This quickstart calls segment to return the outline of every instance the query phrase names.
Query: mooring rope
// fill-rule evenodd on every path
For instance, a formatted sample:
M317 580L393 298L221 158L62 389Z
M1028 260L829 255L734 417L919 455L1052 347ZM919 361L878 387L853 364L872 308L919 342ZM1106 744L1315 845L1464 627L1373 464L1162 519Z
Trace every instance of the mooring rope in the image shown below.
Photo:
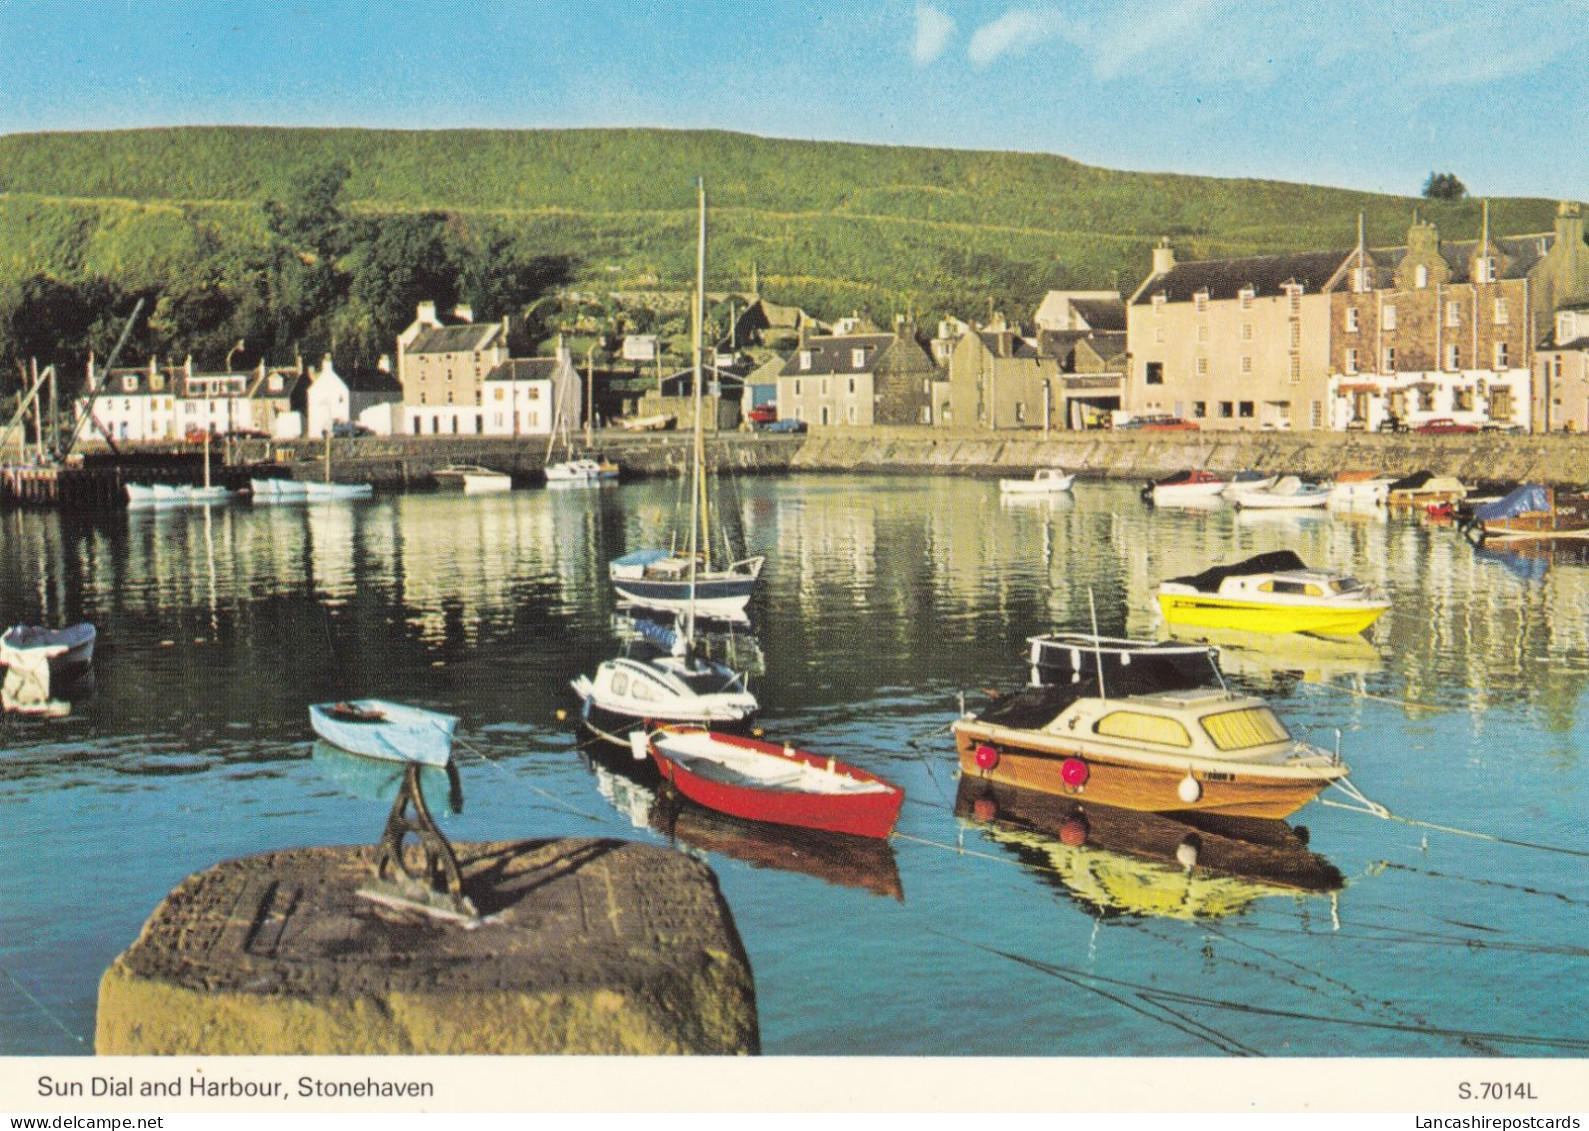
M1321 805L1370 815L1408 825L1511 846L1589 859L1589 850L1530 842L1489 833L1430 822L1393 813L1386 807L1370 800L1344 778L1331 783L1359 804L1349 804L1322 797L1318 799Z
M512 779L516 784L521 785L540 795L565 810L592 822L607 823L603 817L589 813L570 804L546 790L539 787L519 776L510 774L481 750L465 739L454 736L454 742L461 746L498 772Z
M33 994L5 967L0 966L0 973L4 973L7 980L33 1005L64 1034L69 1038L79 1044L87 1044L86 1039L73 1031L42 1002Z

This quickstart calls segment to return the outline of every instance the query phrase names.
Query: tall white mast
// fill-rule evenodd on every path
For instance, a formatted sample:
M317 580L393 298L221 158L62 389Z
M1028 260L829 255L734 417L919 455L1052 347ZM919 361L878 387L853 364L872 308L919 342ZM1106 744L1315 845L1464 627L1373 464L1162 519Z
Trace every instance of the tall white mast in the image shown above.
M693 377L693 395L695 411L689 549L689 597L684 628L686 643L693 643L697 570L699 562L700 533L707 519L703 505L704 485L704 451L702 425L702 325L704 309L705 239L706 198L703 179L698 178L699 218L696 293L692 331Z

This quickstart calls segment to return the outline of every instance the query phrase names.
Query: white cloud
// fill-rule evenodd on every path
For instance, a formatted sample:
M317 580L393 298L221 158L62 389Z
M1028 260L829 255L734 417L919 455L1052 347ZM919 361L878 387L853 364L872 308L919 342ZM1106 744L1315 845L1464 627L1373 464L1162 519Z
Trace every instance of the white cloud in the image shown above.
M978 28L972 37L967 50L968 57L978 67L986 66L1005 55L1018 56L1059 35L1063 29L1063 19L1058 13L1048 10L1016 8L1009 11L995 20Z
M956 26L954 20L940 9L929 4L918 4L916 11L916 30L913 57L917 65L926 66L935 61L946 49Z

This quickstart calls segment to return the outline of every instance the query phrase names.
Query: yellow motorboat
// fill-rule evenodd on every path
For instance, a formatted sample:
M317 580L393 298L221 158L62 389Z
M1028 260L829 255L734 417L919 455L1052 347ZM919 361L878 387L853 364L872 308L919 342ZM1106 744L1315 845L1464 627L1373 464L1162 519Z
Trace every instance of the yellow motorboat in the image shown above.
M1156 596L1165 622L1171 625L1275 633L1306 633L1330 636L1352 636L1364 632L1390 607L1390 602L1347 575L1311 569L1292 551L1279 551L1259 555L1234 565L1213 567L1198 574L1169 579L1161 583Z

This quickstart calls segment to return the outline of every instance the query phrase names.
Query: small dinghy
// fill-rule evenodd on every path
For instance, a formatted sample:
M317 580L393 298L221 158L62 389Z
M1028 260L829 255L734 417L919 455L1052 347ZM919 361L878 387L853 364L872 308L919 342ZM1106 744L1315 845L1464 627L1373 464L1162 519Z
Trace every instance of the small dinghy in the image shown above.
M343 750L373 758L445 767L449 760L454 730L458 721L456 717L408 705L372 699L310 705L311 726L322 739Z
M1033 478L1027 479L1000 478L1000 489L1002 494L1044 494L1070 491L1076 476L1057 468L1040 468L1034 472Z
M905 797L902 789L870 773L826 757L779 744L683 726L667 726L646 735L637 731L630 737L636 758L653 757L665 780L672 782L681 794L700 805L740 818L879 839L890 836Z

